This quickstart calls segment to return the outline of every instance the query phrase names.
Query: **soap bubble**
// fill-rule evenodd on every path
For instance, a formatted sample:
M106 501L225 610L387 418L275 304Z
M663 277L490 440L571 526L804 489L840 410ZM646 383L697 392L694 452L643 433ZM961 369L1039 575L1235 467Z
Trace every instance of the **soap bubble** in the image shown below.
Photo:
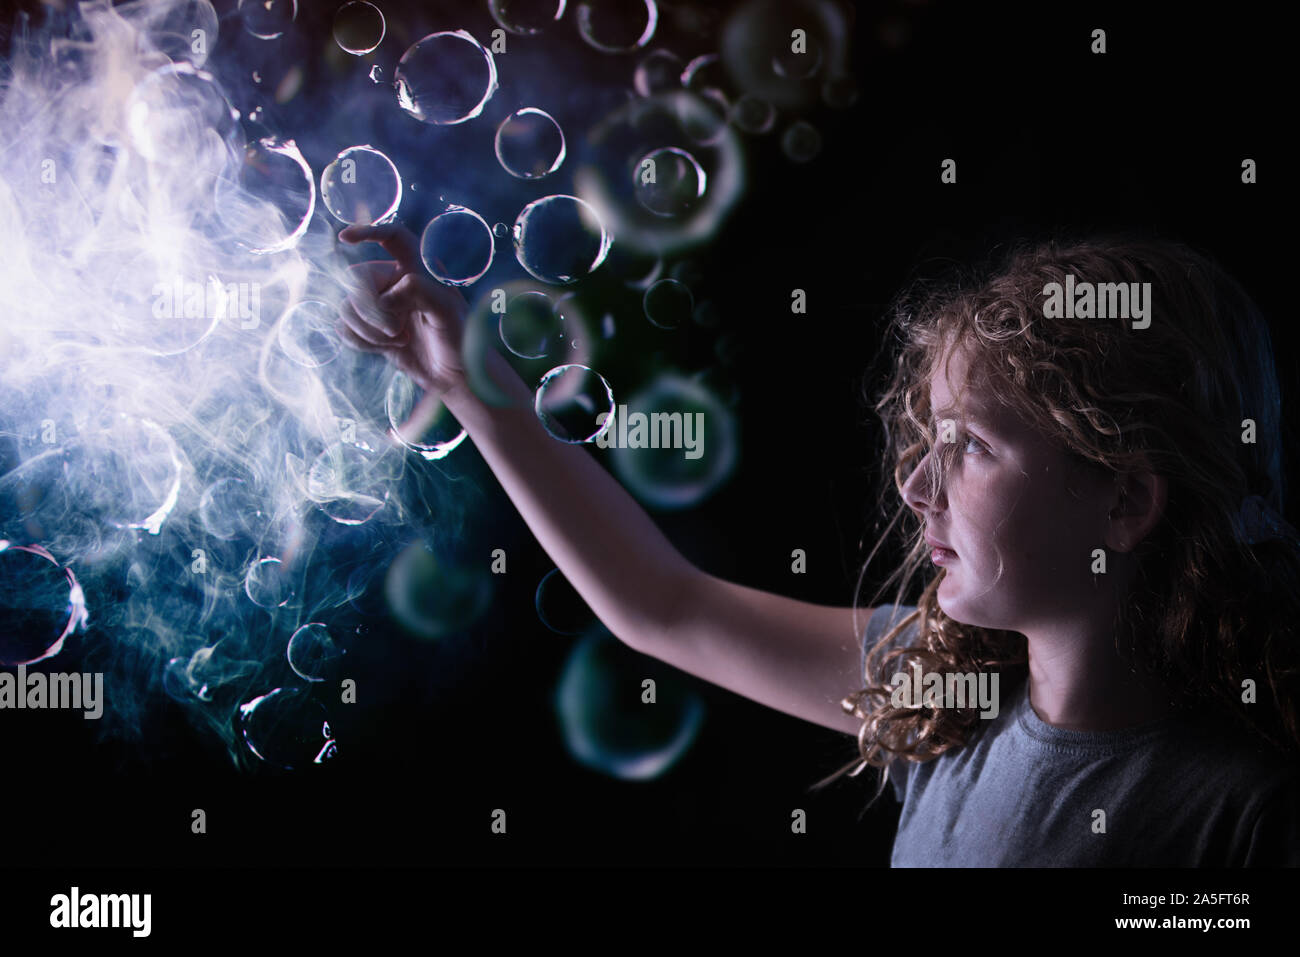
M782 135L782 151L791 161L799 163L808 162L820 152L822 144L821 134L808 122L800 120L791 124Z
M744 191L743 156L739 133L724 124L716 141L700 152L691 132L698 127L693 118L710 112L698 95L680 89L635 102L604 118L588 134L573 175L576 194L591 203L620 245L657 257L675 254L711 240ZM653 167L644 161L658 157Z
M57 655L62 649L64 640L78 628L89 623L83 591L70 569L62 568L50 553L40 546L22 546L0 539L0 648L0 665L11 666L30 664Z
M853 30L849 21L851 6L827 0L748 0L737 7L728 18L719 38L719 53L736 87L782 110L801 110L811 105L819 93L819 75L837 75L847 72L850 66L849 47Z
M540 109L529 107L517 111L504 119L498 128L495 139L496 156L504 169L513 176L523 179L536 179L552 173L560 167L566 157L566 145L562 130L551 116Z
M572 444L590 442L607 432L612 423L615 403L611 388L602 376L586 366L574 363L556 367L543 376L536 391L535 410L547 432L561 441ZM606 414L603 422L598 422L597 417L602 413Z
M324 680L330 669L338 663L343 653L331 636L326 625L318 621L301 626L295 631L287 646L287 658L293 671L306 680L314 682Z
M473 211L453 204L444 212L433 218L424 229L420 243L421 258L427 270L442 283L454 286L467 286L478 280L490 267L494 254L493 233L483 218Z
M535 606L540 619L545 626L558 634L571 636L583 633L595 620L595 616L576 590L557 567L542 577L535 594Z
M688 287L675 279L662 279L652 285L646 292L643 298L643 309L648 320L655 326L665 329L675 329L682 325L692 314L694 307L693 297Z
M698 56L688 62L682 72L680 79L681 85L697 93L710 88L721 88L724 84L725 78L718 53L711 53Z
M662 510L691 508L700 504L732 476L739 459L739 431L735 416L726 404L699 382L669 372L625 402L629 417L641 413L652 423L651 415L665 411L669 413L667 441L660 429L658 436L647 436L649 446L657 438L659 447L631 447L632 443L612 445L609 451L611 466L629 492L645 505ZM675 420L678 412L681 419L680 431Z
M377 84L381 82L383 77L383 72L381 67L377 64L371 66L371 68L368 75L372 82ZM413 184L411 188L415 188Z
M745 94L733 105L730 117L731 122L741 130L754 134L761 134L769 132L775 124L775 110L771 103L749 94Z
M655 33L658 21L658 8L655 0L580 0L575 11L579 33L586 42L597 50L608 53L628 52L645 47Z
M219 32L218 18L214 6L207 0L180 0L153 14L148 23L141 25L153 46L173 61L187 59L197 67L202 67L211 53ZM202 44L195 44L194 30L201 31L206 41Z
M185 168L191 174L202 171L215 176L228 166L234 145L243 142L235 110L211 74L195 68L188 62L181 61L160 68L143 77L132 91L127 106L127 124L132 143L145 159L155 164Z
M336 755L337 749L325 709L299 688L277 688L267 694L253 699L240 706L240 725L245 742L255 755L269 764L288 770L322 763Z
M114 344L122 348L158 356L180 355L194 348L214 333L224 318L236 318L242 304L252 316L252 285L244 285L242 295L238 285L224 286L214 274L187 275L179 258L169 261L157 258L154 250L145 250L116 272L109 294L107 306L109 332ZM158 250L164 258L172 250Z
M576 760L586 767L621 780L645 781L659 777L680 760L696 739L704 717L704 703L685 677L664 665L636 653L611 636L598 631L576 644L565 664L555 692L555 705L566 747ZM655 683L656 704L648 707L642 701L643 681L650 677Z
M297 11L297 0L239 0L238 12L246 31L255 37L262 39L274 39L280 37L295 20Z
M634 190L639 203L657 216L670 217L687 215L697 207L705 193L707 182L706 174L694 157L688 151L675 147L665 147L650 152L637 163L634 175Z
M563 334L563 322L550 298L542 292L525 292L508 301L505 312L500 315L499 329L502 342L514 355L528 359L542 358L552 353Z
M511 229L503 222L497 222L492 229L493 234L496 238L505 239L511 237Z
M333 35L340 48L353 55L364 55L376 49L383 40L386 29L385 17L378 8L364 0L354 0L344 4L336 11L333 24Z
M252 537L264 530L267 518L250 485L240 478L226 477L215 482L204 491L199 501L199 517L204 530L210 535L224 541L232 541L240 537Z
M277 336L279 344L286 356L298 365L308 368L315 368L328 364L338 357L342 347L337 331L337 311L320 301L308 300L296 304L287 311L277 325Z
M337 443L326 449L313 461L307 476L307 489L310 496L324 513L337 523L350 526L364 524L384 507L389 495L384 479L376 467L379 454L349 443Z
M583 200L570 195L552 195L530 202L520 213L515 222L513 233L516 258L529 274L544 282L561 285L576 282L599 267L608 254L612 241L595 209Z
M245 591L251 601L258 606L269 609L285 606L294 596L295 590L290 571L279 558L269 557L255 560L249 566L245 574Z
M399 372L392 380L387 391L385 403L387 417L392 435L406 448L416 452L428 461L443 458L463 442L468 435L439 399L426 393L407 375Z
M497 88L497 72L493 56L465 30L433 33L414 44L404 53L395 70L394 80L400 106L419 121L438 125L455 125L478 116Z
M549 25L559 20L564 12L567 0L489 0L489 11L498 24L511 33L529 36L538 34Z
M641 96L648 97L667 91L681 84L682 60L674 53L663 48L651 52L644 57L638 65L634 73L634 87Z
M390 564L385 581L385 591L393 616L418 638L436 639L465 630L477 620L490 604L492 593L491 576L481 568L465 566L455 562L436 558L422 542L415 542L403 550Z
M256 254L275 253L293 247L306 232L315 208L316 192L312 171L294 142L265 137L247 146L243 152L241 164L236 176L223 175L217 180L215 189L218 215L238 240Z
M401 177L396 167L385 154L367 145L344 149L324 170L321 181L321 197L328 210L342 222L355 225L374 225L387 222L394 218L401 201L402 188Z

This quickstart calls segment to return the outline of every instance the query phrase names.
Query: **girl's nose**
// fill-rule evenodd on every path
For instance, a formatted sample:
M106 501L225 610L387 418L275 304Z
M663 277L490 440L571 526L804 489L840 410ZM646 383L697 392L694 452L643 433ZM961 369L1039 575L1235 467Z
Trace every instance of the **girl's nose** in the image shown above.
M921 460L904 483L902 494L905 504L924 518L927 512L938 508L940 496L932 486L936 483L930 477L936 463L931 463L931 458L936 452L932 448Z

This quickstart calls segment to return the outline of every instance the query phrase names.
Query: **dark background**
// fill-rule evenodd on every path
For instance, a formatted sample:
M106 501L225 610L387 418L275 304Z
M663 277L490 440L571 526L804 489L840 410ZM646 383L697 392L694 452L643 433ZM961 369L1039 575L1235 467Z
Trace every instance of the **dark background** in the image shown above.
M1294 429L1291 210L1284 140L1294 122L1282 82L1290 59L1279 7L1201 13L1199 8L1041 4L1019 13L967 3L859 3L851 56L862 93L853 109L804 111L825 137L821 154L803 166L784 158L776 133L745 139L750 175L747 195L710 247L693 256L739 350L733 369L742 385L742 461L733 481L701 508L656 519L689 558L720 577L817 603L849 604L877 487L876 427L859 397L860 381L877 348L883 306L916 271L984 257L998 243L1061 229L1137 228L1204 247L1242 281L1272 321L1289 430ZM550 564L497 486L487 490L511 570L488 619L454 651L413 644L381 616L370 622L373 652L357 663L368 679L386 684L383 708L360 705L336 760L310 774L244 773L171 702L160 702L140 743L101 742L80 715L7 713L0 728L7 768L21 770L0 783L6 863L18 865L194 865L778 864L886 865L898 808L883 801L860 817L873 788L866 775L813 795L807 787L854 756L854 741L699 682L708 712L696 745L663 779L648 783L619 782L580 767L564 751L549 697L573 640L547 632L534 612L533 591ZM561 69L574 84L621 70L627 83L637 55L606 57L572 42ZM464 25L482 39L492 26L480 4L419 7L435 28ZM696 365L710 357L716 333L692 325L671 348ZM303 3L301 29L325 29L332 5ZM509 836L491 835L487 815L497 806L509 812ZM941 185L938 164L947 156L958 160L958 184ZM790 808L808 810L808 834L790 834ZM808 314L790 315L790 289L807 290ZM808 575L790 574L790 551L807 549ZM1240 183L1242 158L1258 161L1258 185ZM208 834L190 834L190 811L207 810ZM1090 54L1090 31L1106 28L1108 53ZM571 11L553 32L574 34ZM60 666L77 671L75 645ZM377 59L391 78L392 55Z

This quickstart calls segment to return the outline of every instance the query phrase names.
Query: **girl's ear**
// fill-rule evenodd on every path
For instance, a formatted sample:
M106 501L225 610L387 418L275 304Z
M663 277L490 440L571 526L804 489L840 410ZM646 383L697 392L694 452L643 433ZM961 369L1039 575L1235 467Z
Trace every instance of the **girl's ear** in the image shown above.
M1166 507L1168 483L1165 477L1152 472L1140 472L1118 478L1114 506L1109 513L1110 523L1107 535L1107 546L1116 552L1128 552L1134 549L1146 538L1162 519Z

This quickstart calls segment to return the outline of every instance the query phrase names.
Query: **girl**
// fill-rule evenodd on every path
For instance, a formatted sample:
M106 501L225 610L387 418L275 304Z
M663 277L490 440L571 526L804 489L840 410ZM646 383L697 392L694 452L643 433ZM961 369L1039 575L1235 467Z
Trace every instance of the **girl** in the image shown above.
M552 440L532 412L532 393L494 350L484 370L518 403L506 408L485 404L470 390L461 357L464 300L421 275L414 237L398 226L344 229L344 242L379 241L395 261L356 266L360 289L343 308L340 332L356 348L386 353L459 419L549 555L612 633L634 649L782 711L857 736L860 758L817 786L872 765L904 805L891 859L894 865L1300 865L1297 691L1300 537L1282 521L1281 404L1267 325L1242 288L1205 257L1179 244L1123 238L1022 246L995 268L936 288L913 287L895 302L888 336L893 379L877 404L899 505L885 537L901 525L911 548L898 572L895 602L869 610L864 641L857 610L808 604L717 579L687 563L627 493L582 449ZM928 559L936 569L913 606L904 602L911 582Z

